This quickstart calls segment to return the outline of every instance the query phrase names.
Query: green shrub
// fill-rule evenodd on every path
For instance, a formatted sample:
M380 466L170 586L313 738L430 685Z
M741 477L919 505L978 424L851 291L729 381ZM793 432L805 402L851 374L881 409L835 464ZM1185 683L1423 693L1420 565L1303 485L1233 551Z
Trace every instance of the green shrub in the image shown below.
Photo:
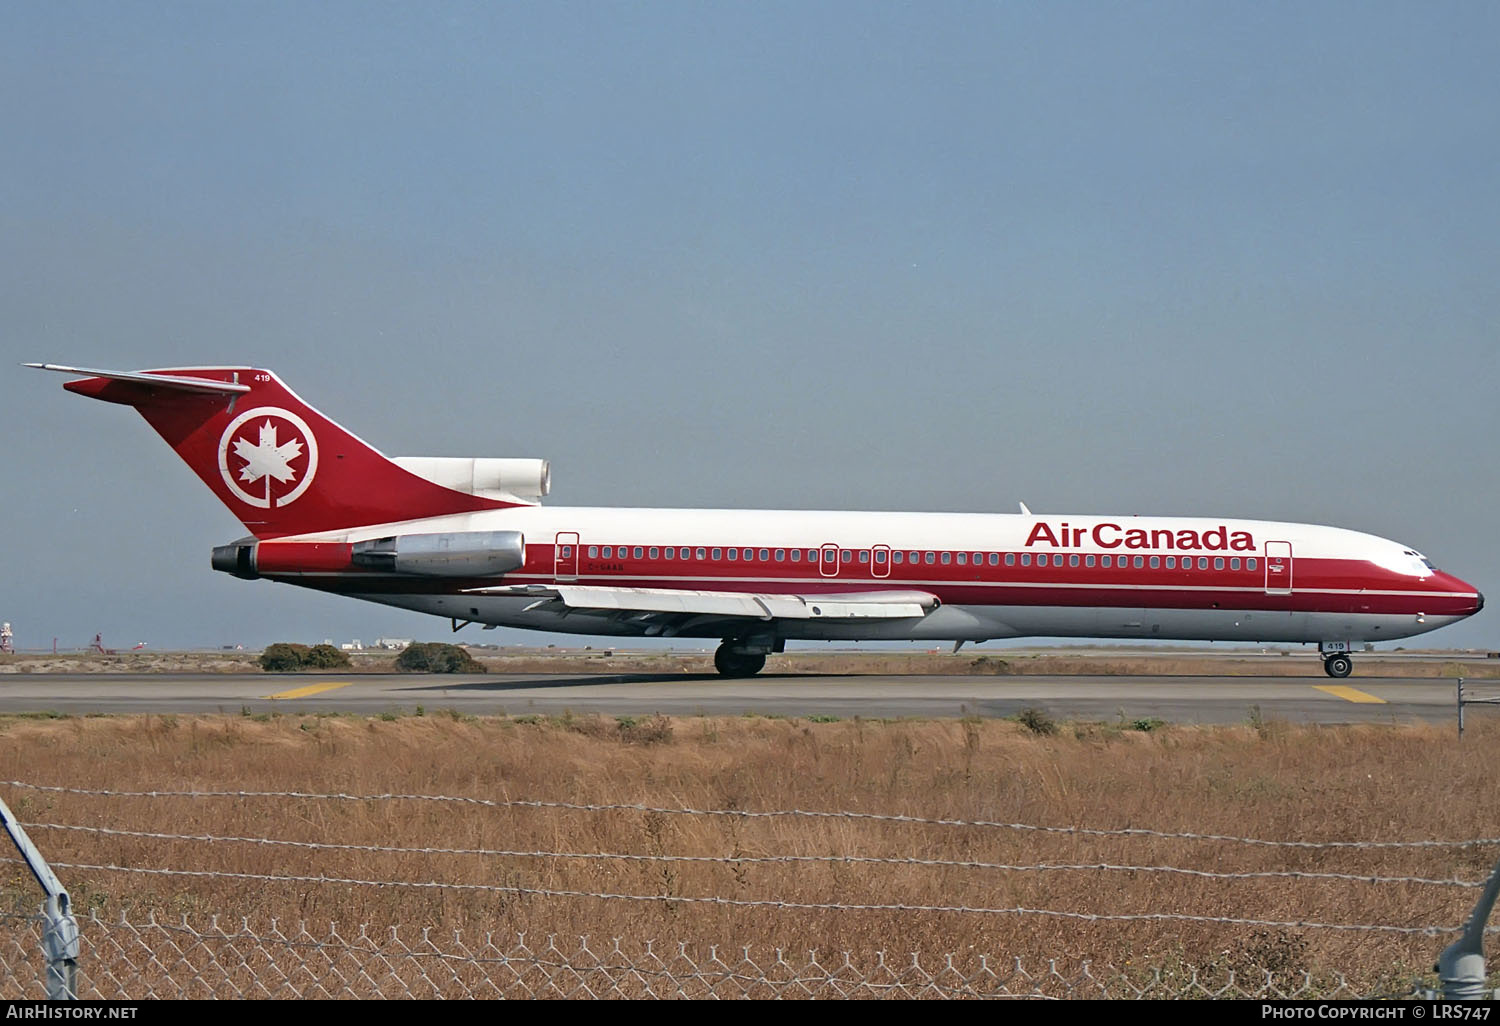
M413 643L402 651L395 664L397 671L416 673L485 673L485 667L478 662L461 646L439 643Z
M289 672L303 669L310 652L307 646L290 643L274 643L265 649L259 659L259 664L266 672Z
M1046 710L1036 707L1028 707L1019 711L1016 717L1017 721L1033 733L1039 735L1054 735L1057 731L1057 724Z
M314 646L309 650L305 659L304 665L311 668L326 669L348 667L352 665L349 655L327 643Z
M276 643L267 647L259 658L259 664L266 672L291 672L306 669L329 669L352 666L351 661L346 653L328 644L320 644L311 648L304 645L292 643Z

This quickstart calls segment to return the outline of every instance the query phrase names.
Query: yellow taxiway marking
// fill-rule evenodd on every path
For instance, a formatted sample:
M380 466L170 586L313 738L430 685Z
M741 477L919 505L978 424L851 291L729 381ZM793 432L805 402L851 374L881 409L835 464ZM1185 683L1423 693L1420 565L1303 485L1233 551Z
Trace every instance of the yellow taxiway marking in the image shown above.
M1386 700L1351 687L1339 685L1316 685L1316 689L1351 702L1369 704L1387 704Z
M348 686L355 682L349 681L343 682L332 682L312 685L266 696L267 699L274 700L303 698Z

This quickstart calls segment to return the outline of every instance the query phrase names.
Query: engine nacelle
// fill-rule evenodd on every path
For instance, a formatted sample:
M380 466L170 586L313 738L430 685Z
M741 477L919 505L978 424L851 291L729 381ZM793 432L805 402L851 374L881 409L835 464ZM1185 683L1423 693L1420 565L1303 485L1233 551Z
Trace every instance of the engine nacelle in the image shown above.
M353 543L351 557L353 565L381 571L439 577L486 577L500 575L519 568L525 563L524 535L517 531L489 531L402 535Z
M544 459L417 457L394 457L391 461L406 471L449 489L486 498L531 504L538 503L550 490L550 464Z

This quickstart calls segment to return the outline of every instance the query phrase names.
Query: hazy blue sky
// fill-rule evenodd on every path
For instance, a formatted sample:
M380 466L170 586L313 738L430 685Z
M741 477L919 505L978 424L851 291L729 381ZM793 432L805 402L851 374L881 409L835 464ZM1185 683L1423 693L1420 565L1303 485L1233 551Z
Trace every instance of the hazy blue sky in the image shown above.
M23 359L126 368L239 361L271 367L312 402L390 454L550 457L556 504L971 510L1232 515L1338 524L1406 541L1492 594L1500 592L1500 345L1500 4L1450 3L89 3L0 1L0 436L4 443L0 610L24 646L146 640L158 647L446 634L444 621L212 573L208 550L244 531L132 411L63 394L60 377L17 368ZM1493 610L1429 638L1435 644L1500 647ZM473 640L562 640L499 630Z

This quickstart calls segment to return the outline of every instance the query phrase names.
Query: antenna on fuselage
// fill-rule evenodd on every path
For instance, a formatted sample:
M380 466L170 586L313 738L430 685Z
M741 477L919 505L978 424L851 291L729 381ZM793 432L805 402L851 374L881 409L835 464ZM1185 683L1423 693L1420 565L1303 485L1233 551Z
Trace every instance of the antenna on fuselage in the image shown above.
M1024 502L1019 502L1020 511L1024 515L1031 516L1032 512L1030 510Z

